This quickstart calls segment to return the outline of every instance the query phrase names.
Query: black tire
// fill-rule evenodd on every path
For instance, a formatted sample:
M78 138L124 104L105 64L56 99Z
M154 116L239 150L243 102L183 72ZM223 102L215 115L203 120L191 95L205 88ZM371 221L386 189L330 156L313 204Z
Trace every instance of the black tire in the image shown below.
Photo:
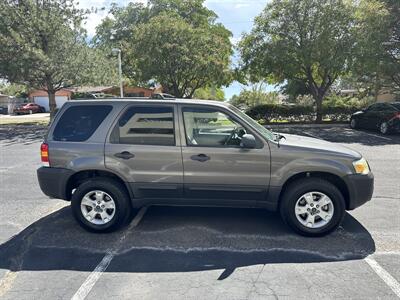
M132 214L132 209L130 199L125 187L122 184L115 180L110 178L92 178L94 179L89 179L78 186L72 196L71 203L72 211L75 218L82 227L93 232L109 232L114 231L123 226L126 225ZM93 224L86 219L81 210L81 202L86 194L95 190L100 190L110 195L115 204L115 213L111 220L104 224Z
M305 178L294 181L286 189L280 203L280 213L282 218L285 222L288 225L295 231L301 235L315 237L325 235L335 230L339 226L343 219L345 214L345 201L343 196L336 186L329 182L328 181L316 178ZM296 217L295 210L297 200L303 195L311 191L320 192L328 196L331 200L334 208L333 215L327 224L319 228L309 228L302 224Z
M350 121L350 128L355 129L359 128L358 127L357 120L355 118L351 118Z

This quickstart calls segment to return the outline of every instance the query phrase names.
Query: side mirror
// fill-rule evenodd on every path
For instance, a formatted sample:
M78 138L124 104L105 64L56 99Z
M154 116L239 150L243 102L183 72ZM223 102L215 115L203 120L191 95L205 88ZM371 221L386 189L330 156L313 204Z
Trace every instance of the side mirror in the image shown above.
M256 140L254 136L250 134L244 134L242 137L240 145L243 148L252 149L256 147Z

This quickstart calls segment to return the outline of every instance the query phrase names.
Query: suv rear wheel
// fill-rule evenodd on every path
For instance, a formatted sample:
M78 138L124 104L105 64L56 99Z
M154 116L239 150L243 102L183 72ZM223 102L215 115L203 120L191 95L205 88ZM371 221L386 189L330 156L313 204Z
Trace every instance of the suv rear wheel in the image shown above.
M283 219L292 229L301 234L307 236L321 236L329 233L336 229L340 224L344 217L345 211L345 202L342 194L333 184L327 181L316 178L304 178L291 183L284 193L280 207L280 212Z
M112 179L95 178L93 179L89 179L80 185L78 187L73 194L71 203L73 214L76 219L82 227L91 231L100 232L107 232L115 230L127 223L131 213L131 205L125 187L118 182Z

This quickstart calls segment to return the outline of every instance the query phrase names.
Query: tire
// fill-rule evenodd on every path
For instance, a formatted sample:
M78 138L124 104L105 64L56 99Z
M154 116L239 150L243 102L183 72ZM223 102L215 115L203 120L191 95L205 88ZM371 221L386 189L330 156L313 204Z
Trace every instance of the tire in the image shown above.
M357 120L353 118L351 118L350 123L350 127L353 129L357 129L358 127Z
M389 133L389 125L386 121L382 121L384 122L381 122L379 126L379 130L381 134L385 135Z
M132 209L129 196L124 185L115 180L110 178L92 178L94 179L89 179L78 186L72 196L71 204L73 215L80 225L87 230L94 232L109 232L114 231L126 224L130 217L132 212ZM91 205L81 205L85 197L85 203L89 203Z
M297 180L289 185L286 189L280 203L280 213L282 218L285 222L290 227L296 232L302 235L314 237L325 235L333 231L339 226L343 219L345 214L345 201L342 194L335 185L325 180L314 178L305 178ZM316 209L314 213L321 212L313 215L308 211L300 215L298 210L303 211L305 210ZM318 201L328 201L329 198L330 203L319 208ZM316 223L307 223L309 215ZM313 195L310 201L306 200L305 195ZM327 221L321 218L320 215L327 219ZM313 207L310 206L309 202L313 204ZM323 197L322 195L327 196L327 198Z

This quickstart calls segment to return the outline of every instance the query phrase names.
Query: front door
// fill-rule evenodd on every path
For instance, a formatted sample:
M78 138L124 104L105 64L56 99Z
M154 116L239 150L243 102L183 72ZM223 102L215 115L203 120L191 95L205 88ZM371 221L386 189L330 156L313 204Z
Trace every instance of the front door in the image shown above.
M222 108L199 106L189 106L181 105L180 109L182 145L182 153L184 169L184 198L197 199L197 201L213 205L223 204L224 200L230 204L238 204L243 201L255 204L257 200L265 200L270 176L270 154L268 144L257 137L257 147L253 149L245 149L240 146L241 137L247 133L254 133L231 112Z
M151 198L155 199L164 198L181 198L183 189L183 170L179 134L175 134L178 123L176 119L176 106L172 104L150 104L146 105L132 104L127 107L115 124L108 140L105 145L105 166L128 180L136 198Z

